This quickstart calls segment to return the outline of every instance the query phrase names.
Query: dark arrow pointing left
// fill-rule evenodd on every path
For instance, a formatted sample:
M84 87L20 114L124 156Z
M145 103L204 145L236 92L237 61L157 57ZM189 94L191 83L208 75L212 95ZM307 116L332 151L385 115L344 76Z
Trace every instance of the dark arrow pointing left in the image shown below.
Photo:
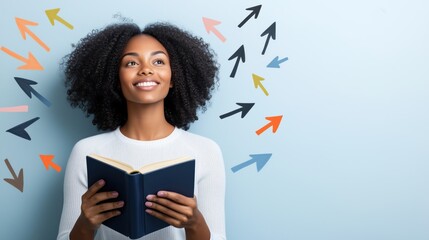
M28 133L27 133L25 129L36 121L40 119L39 116L28 121L18 125L6 131L7 132L9 132L15 135L28 140L31 140L31 138Z
M50 101L48 100L35 90L31 85L33 85L37 84L37 82L23 78L15 77L15 79L18 84L25 93L29 98L32 98L32 94L37 97L40 101L48 107L52 106L51 105Z
M272 38L274 41L276 38L276 22L275 22L267 28L261 35L261 37L267 35L267 37L262 53L262 55L264 55L269 43L270 39Z
M244 118L246 115L254 105L254 103L235 103L240 106L242 107L224 114L220 116L218 116L222 119L223 119L227 117L231 116L240 112L241 112L241 118Z
M7 166L7 167L12 175L13 178L4 178L4 180L22 192L23 192L24 182L24 178L23 171L22 167L19 172L18 176L17 176L8 159L6 159L4 160Z

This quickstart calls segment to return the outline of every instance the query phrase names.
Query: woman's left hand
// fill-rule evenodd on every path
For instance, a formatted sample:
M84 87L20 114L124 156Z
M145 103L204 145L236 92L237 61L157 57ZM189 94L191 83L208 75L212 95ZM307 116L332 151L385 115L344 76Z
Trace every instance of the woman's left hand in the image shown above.
M149 195L145 198L147 200L145 204L147 208L146 212L162 220L175 227L180 228L192 229L196 227L201 223L205 223L204 219L202 215L199 211L197 207L197 201L195 197L191 198L182 195L174 192L163 191L159 191L156 195Z

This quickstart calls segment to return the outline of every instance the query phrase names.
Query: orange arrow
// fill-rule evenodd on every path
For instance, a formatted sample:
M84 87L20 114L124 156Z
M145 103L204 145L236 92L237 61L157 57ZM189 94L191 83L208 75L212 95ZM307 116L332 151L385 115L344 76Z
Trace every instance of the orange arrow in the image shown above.
M54 9L46 10L45 12L51 24L52 25L56 24L53 22L56 20L64 25L68 28L72 30L74 27L69 23L59 16L58 15L59 10L60 12L60 8L58 8Z
M267 117L265 119L269 120L270 122L261 128L256 131L256 134L259 135L268 129L268 128L273 127L272 131L274 134L277 130L279 126L282 119L282 115L277 116Z
M26 40L26 34L27 34L32 38L43 48L47 51L49 52L50 50L48 46L36 36L33 32L28 29L27 25L33 26L37 26L38 24L39 23L29 21L24 19L18 18L16 16L15 20L19 30L24 40Z
M19 67L18 68L18 69L27 70L42 70L44 69L37 60L32 54L30 51L29 54L28 59L4 47L1 47L2 52L3 51L9 55L25 63L26 64Z
M55 155L39 155L41 159L44 164L46 169L49 170L49 166L50 166L59 173L61 171L61 167L55 163L53 162L54 156Z

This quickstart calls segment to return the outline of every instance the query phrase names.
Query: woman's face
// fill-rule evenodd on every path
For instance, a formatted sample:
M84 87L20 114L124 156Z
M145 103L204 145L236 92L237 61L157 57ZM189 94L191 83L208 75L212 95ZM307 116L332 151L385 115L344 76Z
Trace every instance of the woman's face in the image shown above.
M172 85L171 80L171 68L168 53L161 43L151 36L142 34L140 34L130 39L126 46L120 62L119 75L122 92L128 104L149 104L162 103Z

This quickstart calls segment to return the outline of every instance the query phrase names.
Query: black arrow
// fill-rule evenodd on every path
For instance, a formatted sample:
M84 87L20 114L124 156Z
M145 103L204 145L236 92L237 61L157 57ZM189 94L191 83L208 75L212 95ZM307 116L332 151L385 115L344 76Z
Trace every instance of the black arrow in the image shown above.
M264 55L269 42L271 37L274 41L276 38L276 22L275 22L265 30L261 35L262 38L264 35L268 35L262 52L262 55Z
M25 127L26 128L32 124L39 119L41 118L37 117L18 125L6 131L7 132L9 132L15 135L28 140L31 140L31 138L27 132L25 131Z
M231 116L237 113L242 112L241 114L241 118L244 118L246 115L254 105L254 103L235 103L240 106L242 107L224 114L220 116L218 116L222 119L226 118L227 117Z
M7 166L7 167L11 173L13 178L4 178L4 180L22 192L23 192L24 182L24 180L23 169L20 169L18 176L16 174L8 160L9 159L6 159L4 160Z
M37 82L30 80L24 78L14 77L16 81L20 87L25 93L29 98L32 98L32 93L43 103L48 107L52 106L51 105L51 103L45 98L30 86L37 84Z
M243 63L245 62L245 52L244 45L240 45L242 46L227 60L233 60L231 59L237 58L233 69L230 76L232 78L234 78L239 64L240 58Z
M252 16L256 16L253 18L257 19L258 16L261 9L262 5L258 5L253 7L247 8L245 9L251 11L252 11L238 26L240 29Z

